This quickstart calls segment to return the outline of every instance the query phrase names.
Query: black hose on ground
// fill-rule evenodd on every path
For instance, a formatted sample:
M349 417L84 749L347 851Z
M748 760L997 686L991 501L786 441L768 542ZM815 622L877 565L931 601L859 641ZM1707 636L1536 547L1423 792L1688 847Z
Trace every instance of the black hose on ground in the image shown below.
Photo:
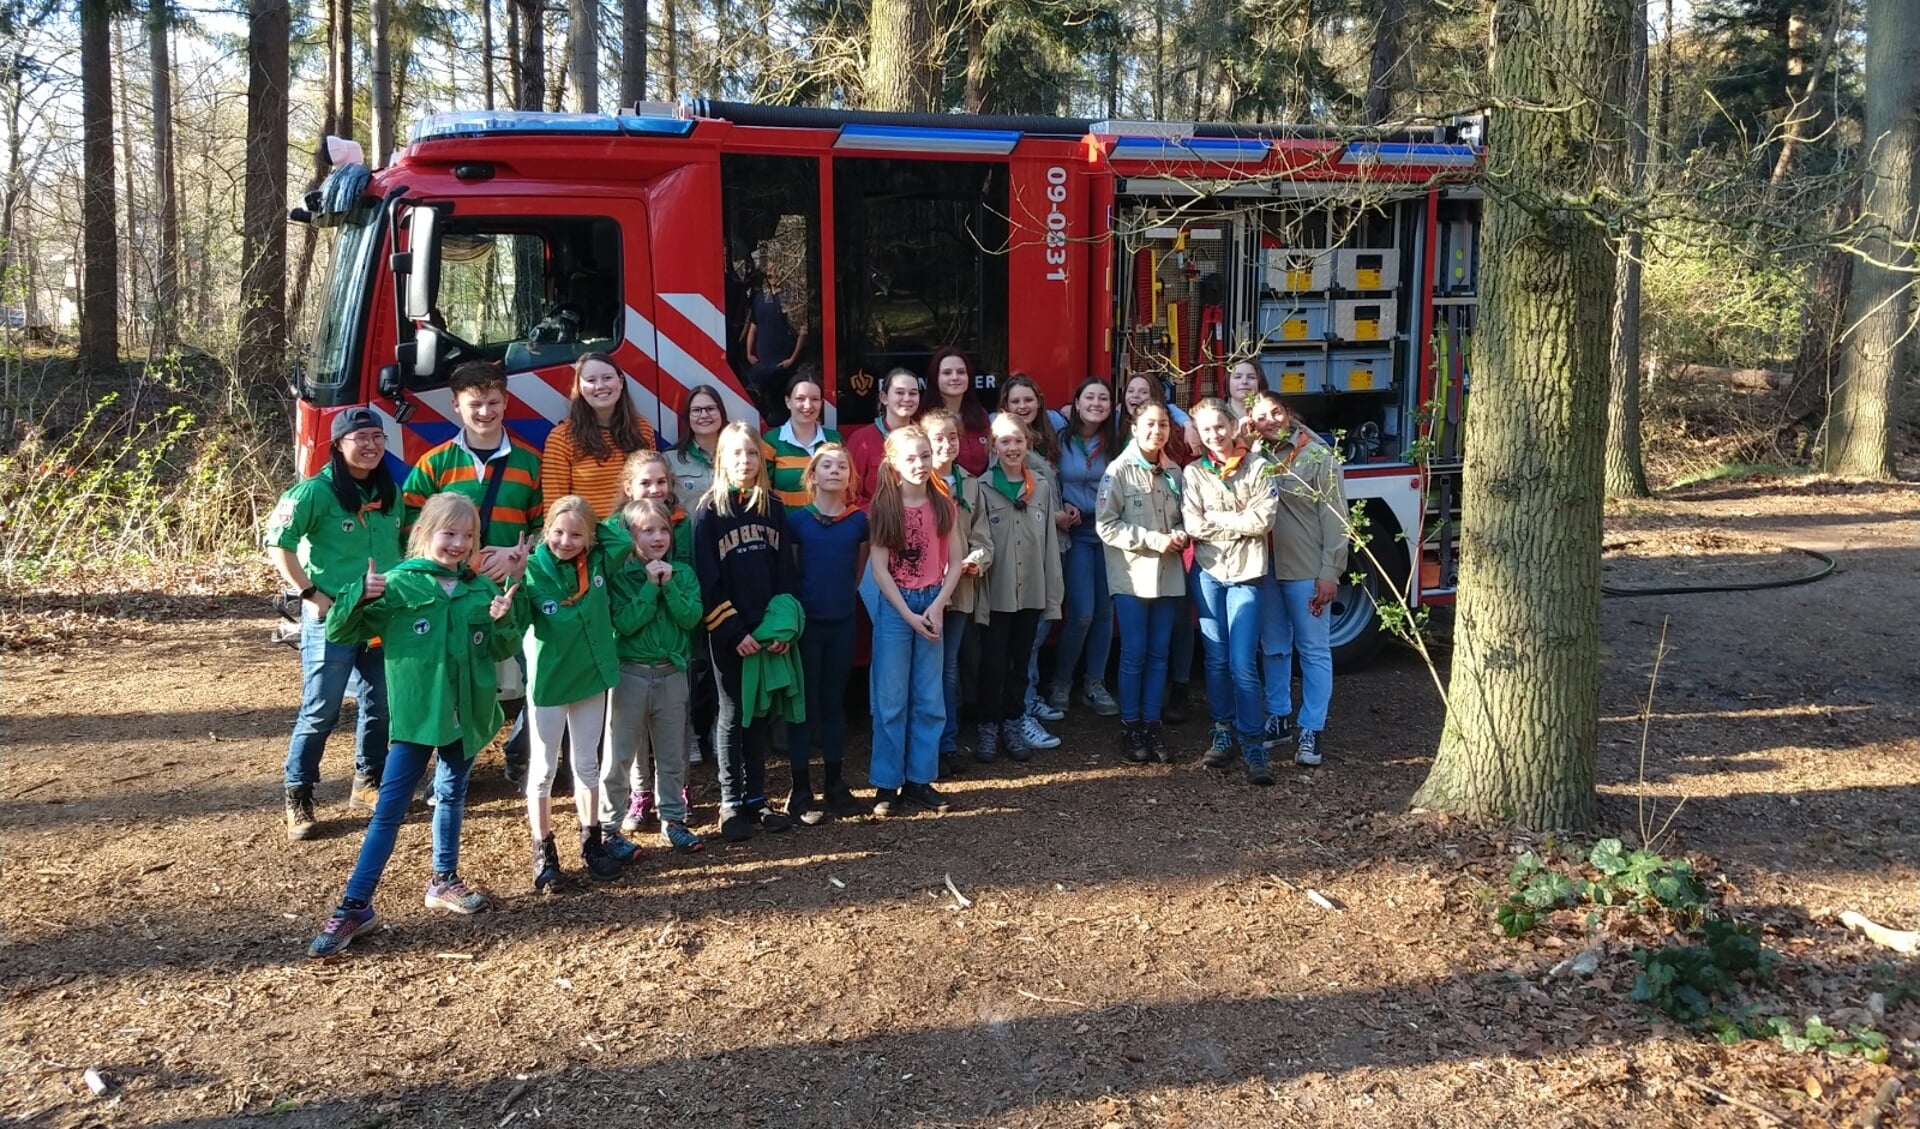
M1836 570L1837 564L1833 557L1820 551L1794 547L1793 551L1812 558L1821 563L1817 569L1804 575L1780 579L1729 584L1693 585L1625 588L1602 584L1602 594L1607 597L1635 597L1744 592L1786 588L1813 583L1829 576Z

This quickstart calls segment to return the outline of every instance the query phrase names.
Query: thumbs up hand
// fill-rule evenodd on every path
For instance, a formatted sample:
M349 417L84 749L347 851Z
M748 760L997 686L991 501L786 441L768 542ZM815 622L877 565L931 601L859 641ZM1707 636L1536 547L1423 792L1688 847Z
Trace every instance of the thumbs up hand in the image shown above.
M498 621L507 617L512 612L514 597L521 585L516 582L500 595L495 597L490 603L489 612L492 619Z
M373 559L369 557L367 573L363 580L363 602L375 600L379 598L384 594L386 587L385 575L378 571L376 563Z

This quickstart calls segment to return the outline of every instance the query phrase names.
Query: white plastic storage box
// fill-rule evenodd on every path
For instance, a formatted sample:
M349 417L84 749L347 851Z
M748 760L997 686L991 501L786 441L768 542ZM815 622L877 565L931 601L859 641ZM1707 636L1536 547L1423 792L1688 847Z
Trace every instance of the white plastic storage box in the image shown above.
M1322 249L1270 248L1265 250L1266 288L1273 293L1283 294L1325 291L1331 286L1333 273L1333 253Z
M1397 250L1388 248L1340 250L1336 254L1336 277L1339 288L1350 291L1375 292L1396 290L1399 283L1399 254Z
M1319 394L1325 389L1326 357L1318 353L1287 354L1283 353L1266 353L1261 356L1260 361L1267 387L1284 395Z
M1396 303L1391 298L1375 299L1341 299L1333 303L1334 319L1334 336L1338 341L1356 343L1371 343L1391 340L1396 334Z
M1389 390L1393 384L1392 355L1391 350L1332 353L1327 359L1325 387L1331 392L1368 392Z
M1324 341L1327 331L1327 305L1324 300L1296 298L1265 299L1259 305L1258 335L1264 345L1312 344Z

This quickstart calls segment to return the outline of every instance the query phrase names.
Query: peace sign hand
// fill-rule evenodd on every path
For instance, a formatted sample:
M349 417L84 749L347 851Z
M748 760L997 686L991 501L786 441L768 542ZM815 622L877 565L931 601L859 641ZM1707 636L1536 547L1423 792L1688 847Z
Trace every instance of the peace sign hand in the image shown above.
M501 594L493 598L490 604L489 611L491 618L496 621L506 618L513 609L514 597L521 585L516 582Z
M367 572L363 580L363 593L362 602L372 601L380 598L385 593L386 585L385 575L378 571L375 559L369 558L367 564Z

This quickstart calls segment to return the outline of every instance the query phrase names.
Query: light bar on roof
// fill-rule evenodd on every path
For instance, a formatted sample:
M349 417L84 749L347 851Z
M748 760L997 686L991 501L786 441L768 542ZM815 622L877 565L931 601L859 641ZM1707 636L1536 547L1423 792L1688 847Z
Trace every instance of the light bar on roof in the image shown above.
M692 133L697 123L691 120L672 117L641 116L622 114L616 119L620 127L627 133L653 136L686 137Z
M1480 159L1473 146L1464 144L1363 142L1349 144L1343 155L1343 163L1435 167L1475 167Z
M1222 164L1257 164L1265 161L1270 151L1269 142L1264 139L1122 136L1116 140L1111 156L1112 160L1150 161L1199 160Z
M936 153L996 156L1009 154L1022 137L1021 132L948 129L931 127L893 126L858 124L842 125L834 148L905 153Z
M1093 123L1088 133L1099 135L1142 137L1179 138L1191 135L1195 128L1194 123L1166 122L1120 119L1111 119Z

